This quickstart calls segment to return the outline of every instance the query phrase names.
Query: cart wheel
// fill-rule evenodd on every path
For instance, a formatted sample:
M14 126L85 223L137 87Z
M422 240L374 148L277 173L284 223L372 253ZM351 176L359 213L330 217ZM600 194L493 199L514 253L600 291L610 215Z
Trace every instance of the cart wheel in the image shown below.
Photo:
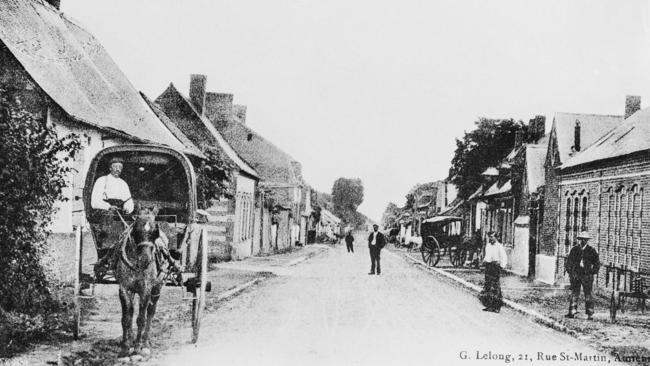
M198 287L194 287L194 298L192 301L192 326L193 330L192 339L192 343L196 343L198 340L201 320L205 306L206 289L208 281L207 280L208 263L207 248L207 241L204 236L204 230L201 230L199 245L199 250L198 254L199 256L196 267L196 278L199 279L199 283Z
M436 266L439 261L441 256L441 252L439 244L437 240L433 236L429 236L426 241L424 241L421 247L421 252L424 263L430 266Z
M449 257L450 255L450 260L451 264L455 267L462 267L464 263L467 256L467 253L466 249L464 249L457 247L452 247L454 248L450 248Z

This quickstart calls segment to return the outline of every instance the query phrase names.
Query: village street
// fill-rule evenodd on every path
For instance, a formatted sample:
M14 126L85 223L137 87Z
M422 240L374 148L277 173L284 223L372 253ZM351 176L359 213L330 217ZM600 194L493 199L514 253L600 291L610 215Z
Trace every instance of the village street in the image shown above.
M584 357L602 355L576 339L542 326L508 308L503 308L500 314L485 313L475 295L434 275L412 266L399 255L387 250L382 251L382 275L367 275L369 265L367 245L363 245L363 236L357 236L355 254L346 253L345 245L338 245L309 260L279 272L275 277L223 304L215 311L206 316L198 344L162 351L147 362L157 365L423 365L559 364L563 352L572 357L581 352ZM550 357L556 356L556 361L538 361L539 352ZM606 361L576 363L595 365L615 361L609 356ZM503 358L490 361L476 360L477 353L483 357ZM569 360L560 364L573 364Z

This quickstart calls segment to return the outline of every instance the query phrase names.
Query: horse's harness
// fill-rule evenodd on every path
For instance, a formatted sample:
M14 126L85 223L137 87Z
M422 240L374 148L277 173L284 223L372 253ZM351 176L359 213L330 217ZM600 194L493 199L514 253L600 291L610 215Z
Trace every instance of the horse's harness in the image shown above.
M120 250L128 245L129 241L132 241L131 236L133 229L134 223L129 224L120 213L119 210L115 211L122 222L125 228L125 229L120 236ZM144 247L153 248L155 251L155 244L149 240L136 244L136 248Z

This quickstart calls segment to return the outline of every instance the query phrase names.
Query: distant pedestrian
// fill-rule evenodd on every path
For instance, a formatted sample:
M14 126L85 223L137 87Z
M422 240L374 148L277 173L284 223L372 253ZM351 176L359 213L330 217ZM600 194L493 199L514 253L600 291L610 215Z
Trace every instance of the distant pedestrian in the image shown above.
M579 233L577 237L579 244L574 246L570 251L565 264L565 269L569 275L571 292L570 298L568 318L574 318L577 311L581 286L583 290L585 298L585 311L589 320L591 320L594 312L594 305L592 293L594 275L598 274L600 263L599 256L595 249L588 244L590 237L588 232L584 231Z
M381 249L385 246L385 238L383 234L378 231L379 226L375 224L371 233L368 238L368 243L371 261L371 269L368 275L375 275L375 269L378 276L381 272L380 261L380 253Z
M500 283L500 277L501 269L506 267L507 263L507 254L503 245L496 240L495 232L488 232L488 243L485 249L485 255L484 259L485 265L485 279L484 288L479 297L481 303L485 306L484 311L499 312L502 305L503 305L501 288Z
M345 240L347 248L347 251L350 252L354 253L353 244L354 238L351 232L352 231L348 231L346 237L345 235Z

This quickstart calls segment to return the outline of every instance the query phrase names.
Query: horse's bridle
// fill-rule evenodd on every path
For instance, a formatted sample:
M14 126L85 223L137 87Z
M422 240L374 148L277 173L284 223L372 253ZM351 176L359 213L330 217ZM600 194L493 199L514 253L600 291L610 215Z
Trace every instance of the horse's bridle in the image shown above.
M135 223L128 224L119 211L115 211L125 227L124 231L121 235L122 237L120 241L120 250L121 254L120 257L123 263L129 267L133 271L137 270L133 265L126 257L125 249L128 243L131 239L131 233L133 229ZM147 241L136 244L136 248L145 247L155 249L155 242Z

